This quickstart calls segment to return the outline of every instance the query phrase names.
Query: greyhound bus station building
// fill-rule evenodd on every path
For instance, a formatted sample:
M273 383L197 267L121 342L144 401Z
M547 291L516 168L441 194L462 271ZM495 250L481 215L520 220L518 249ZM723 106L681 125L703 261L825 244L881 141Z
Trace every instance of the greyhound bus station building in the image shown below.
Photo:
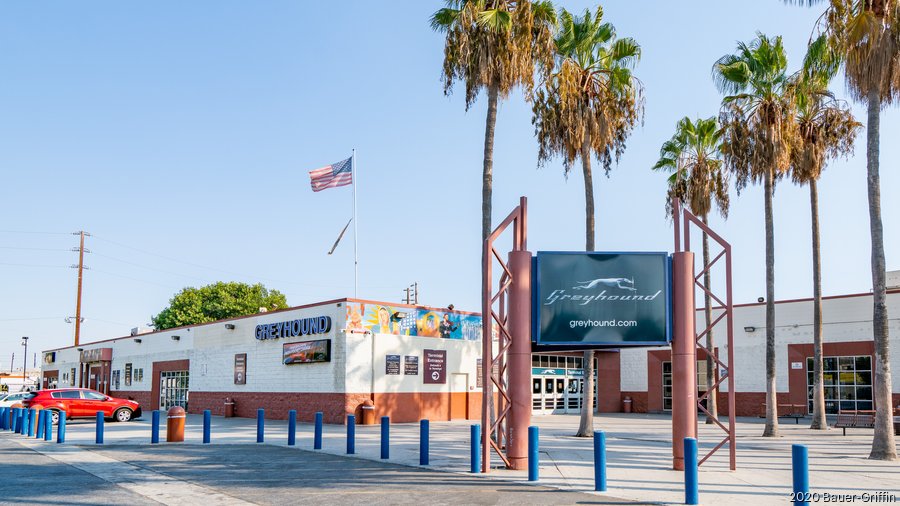
M125 336L43 352L42 388L86 387L140 402L144 410L167 409L178 404L194 414L208 409L217 415L225 415L226 401L234 401L235 416L252 417L263 407L268 418L285 419L290 409L296 409L301 420L310 420L321 410L327 423L344 423L346 414L360 414L364 405L374 405L375 417L390 416L393 422L481 418L482 323L480 314L463 311L345 298L203 324ZM826 407L829 413L853 409L873 409L874 348L871 323L872 295L865 293L827 297L823 301ZM621 412L628 406L633 412L665 413L672 407L671 350L666 346L600 350L596 354L597 409L601 412ZM776 302L776 359L778 403L811 405L813 338L811 298ZM758 416L765 401L765 303L737 304L734 310L736 416ZM581 351L532 354L532 398L534 415L578 413L582 406L584 376ZM892 364L900 364L900 284L895 274L887 295ZM705 355L698 351L698 390L705 390ZM900 405L900 372L893 375L893 405ZM726 379L719 394L719 413L726 413L725 392L730 386ZM723 332L715 349L725 356ZM697 311L697 325L703 322L703 311Z

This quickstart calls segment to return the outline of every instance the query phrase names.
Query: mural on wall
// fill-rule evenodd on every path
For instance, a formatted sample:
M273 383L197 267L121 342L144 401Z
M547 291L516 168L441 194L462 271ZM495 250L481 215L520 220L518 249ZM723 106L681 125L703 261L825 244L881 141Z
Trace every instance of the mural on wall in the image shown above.
M347 330L360 332L369 331L374 333L468 340L478 340L481 336L481 320L480 316L437 310L407 308L361 303L348 303L347 308ZM401 318L393 318L396 313L404 316Z

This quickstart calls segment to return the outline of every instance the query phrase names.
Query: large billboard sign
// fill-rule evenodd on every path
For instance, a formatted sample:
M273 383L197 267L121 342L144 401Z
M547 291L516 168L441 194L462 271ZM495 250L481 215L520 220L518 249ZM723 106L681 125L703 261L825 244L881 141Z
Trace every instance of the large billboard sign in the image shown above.
M535 340L537 345L596 346L615 347L666 345L670 339L670 265L667 253L538 252L536 260Z

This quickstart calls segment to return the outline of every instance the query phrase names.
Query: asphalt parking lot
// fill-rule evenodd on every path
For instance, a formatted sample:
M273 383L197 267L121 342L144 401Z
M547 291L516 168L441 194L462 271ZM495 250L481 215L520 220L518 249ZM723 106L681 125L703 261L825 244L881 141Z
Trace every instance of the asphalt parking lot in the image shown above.
M0 437L0 459L9 471L0 483L0 500L4 504L201 504L205 506L227 504L331 504L500 505L621 504L629 502L602 496L424 469L264 444L180 445L122 445L98 447L49 445L3 433Z

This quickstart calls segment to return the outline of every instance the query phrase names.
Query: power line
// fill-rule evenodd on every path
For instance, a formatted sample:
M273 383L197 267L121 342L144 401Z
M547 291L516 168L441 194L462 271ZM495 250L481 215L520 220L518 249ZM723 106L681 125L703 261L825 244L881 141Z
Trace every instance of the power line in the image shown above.
M34 264L16 263L12 263L0 262L0 265L5 266L29 267L40 267L63 268L68 268L69 266L64 265L42 264Z
M210 279L169 271L148 266L127 260L95 252L91 252L95 256L109 259L131 265L141 268L155 271L176 276L191 278L203 281L209 281Z
M36 231L9 230L0 230L0 233L23 234L27 234L50 235L70 235L70 232L58 232Z
M16 250L37 251L70 251L66 249L56 248L42 248L28 247L6 246L0 246L0 249Z

